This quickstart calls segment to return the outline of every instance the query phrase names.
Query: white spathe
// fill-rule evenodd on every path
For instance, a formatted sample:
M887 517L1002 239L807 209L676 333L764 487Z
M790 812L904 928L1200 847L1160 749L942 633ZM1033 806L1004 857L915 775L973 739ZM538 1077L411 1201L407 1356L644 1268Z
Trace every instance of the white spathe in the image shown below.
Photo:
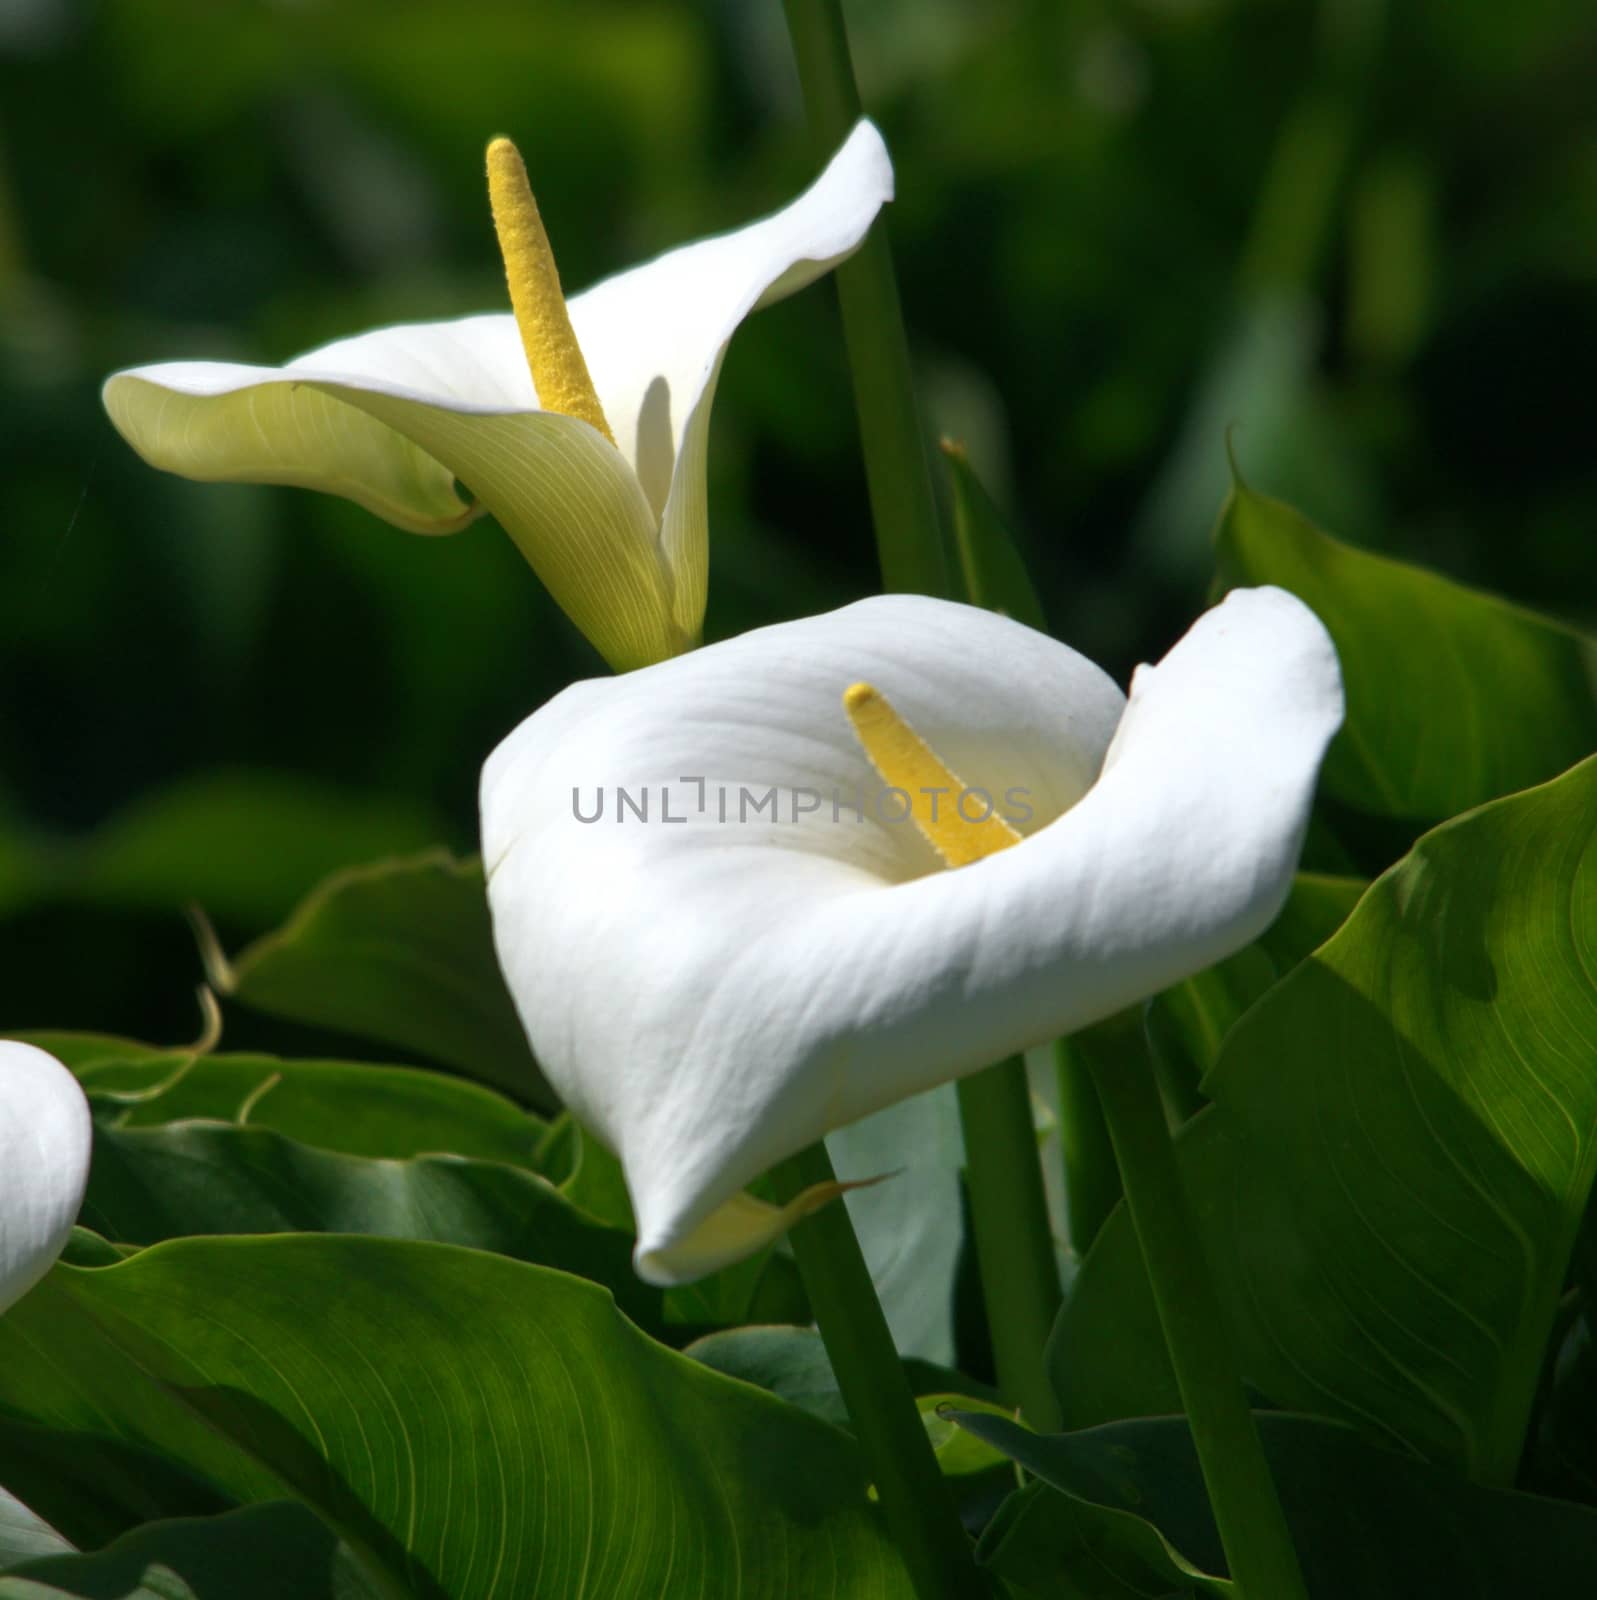
M64 1247L81 1205L88 1176L92 1138L89 1108L73 1073L47 1052L19 1041L0 1041L0 1313L16 1302L44 1276Z
M1011 620L963 605L913 596L881 596L820 617L767 628L621 678L574 684L525 721L488 759L481 786L483 844L499 959L540 1062L577 1117L612 1145L623 1163L638 1222L637 1270L654 1283L683 1282L758 1246L790 1219L739 1194L745 1184L800 1147L880 1107L1097 1020L1236 951L1276 917L1295 871L1320 761L1344 711L1337 655L1319 619L1283 590L1239 590L1201 618L1158 666L1138 669L1128 701L1105 673L1073 650ZM1025 836L1016 847L947 871L886 797L860 820L830 796L882 793L841 705L843 690L860 679L875 684L963 782L992 794ZM778 817L740 802L777 788ZM648 789L648 822L633 808Z
M117 429L150 464L192 479L298 485L348 497L401 528L420 533L453 533L486 509L501 522L564 609L618 671L663 659L697 643L708 590L706 452L711 401L730 336L749 313L797 291L853 252L893 190L892 166L875 125L862 120L814 184L787 208L740 230L691 244L600 283L568 301L571 320L616 444L576 418L541 410L515 322L509 313L385 328L322 346L275 368L195 361L128 368L108 378L103 401Z

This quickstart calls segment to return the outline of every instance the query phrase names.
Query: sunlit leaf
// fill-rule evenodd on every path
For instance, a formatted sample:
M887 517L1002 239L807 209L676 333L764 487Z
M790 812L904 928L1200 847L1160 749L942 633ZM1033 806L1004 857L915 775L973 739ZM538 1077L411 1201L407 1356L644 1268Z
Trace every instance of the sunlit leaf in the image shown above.
M150 1127L191 1119L239 1122L280 1132L308 1144L352 1155L393 1158L440 1152L531 1166L546 1129L542 1121L492 1090L442 1073L365 1063L303 1060L248 1054L216 1054L197 1059L179 1050L130 1059L84 1047L68 1036L29 1035L44 1048L61 1041L72 1056L81 1052L89 1059L69 1060L103 1117L123 1127Z
M339 872L308 897L283 927L256 942L213 974L221 989L257 1010L413 1051L546 1108L554 1100L535 1064L496 963L480 863L456 861L443 850Z
M1438 827L1372 888L1330 943L1281 982L1234 1027L1206 1084L1215 1104L1184 1127L1178 1149L1237 1336L1246 1377L1275 1403L1345 1418L1374 1439L1452 1465L1484 1483L1512 1481L1597 1157L1597 1079L1591 1053L1597 1022L1597 759L1553 782ZM1134 1238L1122 1210L1110 1219L1084 1266L1051 1345L1055 1378L1068 1426L1180 1409Z
M1322 618L1337 645L1347 693L1347 720L1329 755L1324 780L1329 792L1359 810L1400 818L1442 819L1499 796L1546 781L1597 749L1597 642L1535 614L1422 569L1348 546L1320 531L1290 507L1256 493L1239 480L1226 503L1216 537L1220 586L1275 584L1297 594Z
M805 1413L654 1344L618 1315L604 1291L561 1273L478 1252L387 1240L295 1236L174 1242L96 1272L59 1267L0 1323L0 1404L53 1427L97 1427L190 1463L243 1500L295 1497L315 1509L388 1593L446 1594L452 1600L566 1600L578 1594L637 1600L681 1592L759 1600L908 1599L908 1580L866 1496L865 1472L851 1440Z
M607 1286L628 1316L654 1333L663 1331L661 1291L642 1282L632 1270L633 1233L596 1222L534 1174L511 1165L447 1155L377 1160L317 1149L264 1128L191 1121L144 1129L98 1125L83 1221L110 1240L146 1245L190 1235L235 1235L297 1232L363 1234L455 1244L563 1269Z
M972 469L964 446L945 439L941 445L950 487L952 521L961 587L960 599L1012 617L1043 632L1048 631L1045 615L1021 556L1000 511Z

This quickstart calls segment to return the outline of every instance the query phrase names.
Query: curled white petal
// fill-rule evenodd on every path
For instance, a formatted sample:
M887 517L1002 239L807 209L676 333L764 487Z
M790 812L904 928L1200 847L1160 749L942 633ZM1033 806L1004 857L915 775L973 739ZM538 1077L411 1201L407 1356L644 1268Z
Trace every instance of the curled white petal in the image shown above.
M42 1278L64 1247L82 1202L88 1175L92 1134L87 1102L76 1080L66 1067L41 1049L16 1041L0 1041L0 1312L13 1304Z
M1200 620L1157 668L1139 670L1129 703L1090 661L1017 623L967 607L910 596L880 597L819 618L760 631L624 678L576 685L524 722L489 759L482 782L483 839L500 960L540 1060L575 1112L621 1154L639 1223L639 1271L668 1282L675 1253L759 1172L826 1132L901 1098L1098 1019L1217 960L1257 935L1279 911L1296 863L1320 759L1343 711L1336 656L1323 627L1300 602L1278 590L1239 591ZM1022 844L971 866L945 872L911 826L837 808L829 797L879 788L841 709L841 691L860 678L875 683L970 788L1012 798ZM601 792L613 801L600 820L587 821ZM748 805L776 791L777 815Z

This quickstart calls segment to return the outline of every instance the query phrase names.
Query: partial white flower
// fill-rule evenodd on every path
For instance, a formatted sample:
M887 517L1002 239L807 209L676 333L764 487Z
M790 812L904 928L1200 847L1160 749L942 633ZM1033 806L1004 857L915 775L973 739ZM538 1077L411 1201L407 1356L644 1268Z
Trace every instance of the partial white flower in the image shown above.
M609 432L562 410L542 408L528 356L541 331L510 313L386 328L322 346L275 368L208 362L178 362L125 369L105 382L103 400L117 429L150 464L194 479L294 484L348 497L403 529L432 535L460 530L484 509L499 519L562 607L617 670L662 660L698 642L707 588L706 453L711 402L729 338L748 313L797 291L853 252L893 190L892 167L876 127L862 121L811 188L784 210L735 232L689 245L598 284L564 306ZM519 230L500 220L515 292ZM543 380L554 404L557 372ZM533 206L530 223L548 256ZM551 257L543 265L559 296Z
M18 1041L0 1041L0 1313L18 1300L44 1276L64 1247L81 1205L88 1176L92 1137L89 1110L83 1093L72 1073L47 1052Z
M1339 668L1327 631L1300 601L1275 588L1236 592L1200 620L1157 667L1139 668L1128 700L1101 670L1071 649L1002 616L912 595L878 597L821 617L768 628L625 677L573 685L524 722L488 759L481 784L483 842L499 959L540 1062L577 1117L612 1145L623 1163L639 1226L636 1268L650 1282L683 1282L755 1248L793 1219L739 1191L781 1158L875 1109L1095 1021L1216 961L1255 937L1279 912L1296 866L1319 764L1343 713ZM972 818L989 799L1023 837L1013 847L950 870L883 786L842 701L857 680L868 680L968 789Z

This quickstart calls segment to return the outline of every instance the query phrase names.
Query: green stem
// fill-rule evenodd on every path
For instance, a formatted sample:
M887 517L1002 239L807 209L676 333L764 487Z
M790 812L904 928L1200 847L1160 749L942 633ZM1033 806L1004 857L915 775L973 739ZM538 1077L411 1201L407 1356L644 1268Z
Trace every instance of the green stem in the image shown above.
M1000 1388L1038 1432L1058 1431L1061 1418L1045 1360L1045 1348L1062 1300L1024 1060L1016 1057L957 1083L978 1266Z
M947 564L925 442L912 385L909 350L891 252L883 222L879 219L856 254L834 271L848 351L882 577L886 590L942 596L949 594ZM821 155L830 156L862 115L839 0L783 0L813 138Z
M1147 1269L1161 1323L1238 1600L1306 1600L1306 1592L1293 1544L1233 1356L1227 1320L1187 1201L1174 1146L1149 1061L1109 1061L1088 1056L1120 1167L1128 1206Z
M1056 1041L1053 1050L1059 1097L1059 1126L1070 1243L1077 1257L1084 1257L1122 1194L1119 1172L1082 1035Z
M961 1523L952 1494L939 1468L844 1204L837 1200L795 1226L789 1236L811 1306L889 1526L901 1550L918 1600L986 1600L989 1592ZM836 1181L824 1144L816 1143L781 1164L770 1175L782 1204L816 1184Z

